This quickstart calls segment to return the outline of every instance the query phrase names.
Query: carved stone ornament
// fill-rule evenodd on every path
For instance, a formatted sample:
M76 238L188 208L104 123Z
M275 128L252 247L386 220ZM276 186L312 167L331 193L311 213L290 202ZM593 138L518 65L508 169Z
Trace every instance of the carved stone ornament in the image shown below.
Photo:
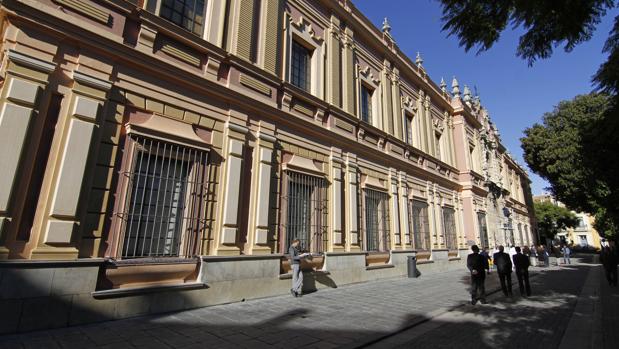
M435 118L434 117L433 122L434 128L441 132L443 132L444 128L444 125L442 120Z
M415 111L417 110L417 105L413 99L409 96L402 96L402 104L403 104L405 108Z
M310 37L314 40L318 42L322 42L323 38L319 36L316 35L315 31L312 26L313 25L302 16L300 16L298 22L294 22L294 20L291 15L290 17L289 15L289 20L292 25L296 27L299 31L309 33Z
M359 64L359 73L371 81L375 84L378 84L380 81L380 79L374 76L369 66L365 66L363 69Z

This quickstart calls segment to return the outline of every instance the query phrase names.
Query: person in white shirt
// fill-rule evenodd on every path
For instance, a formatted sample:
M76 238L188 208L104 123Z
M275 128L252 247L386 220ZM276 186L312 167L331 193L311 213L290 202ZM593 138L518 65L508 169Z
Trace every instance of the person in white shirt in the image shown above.
M511 245L509 249L509 252L510 260L513 260L513 256L517 254L516 250L514 246L515 245ZM512 270L515 271L515 265L512 264Z

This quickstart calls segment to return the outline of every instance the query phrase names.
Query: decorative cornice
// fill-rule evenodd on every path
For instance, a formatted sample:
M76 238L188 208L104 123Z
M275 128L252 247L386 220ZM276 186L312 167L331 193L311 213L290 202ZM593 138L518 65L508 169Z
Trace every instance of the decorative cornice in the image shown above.
M317 36L315 31L312 26L312 24L308 21L301 15L296 23L291 15L289 15L289 19L290 23L300 31L302 32L306 32L307 31L311 38L316 41L320 43L325 40L320 36Z
M237 124L231 123L228 120L227 125L228 129L232 130L233 131L245 134L249 132L249 129L243 126Z
M8 52L9 60L21 65L25 65L26 66L46 73L50 73L54 71L56 67L56 63L48 62L23 54L18 52L11 49Z
M86 85L103 90L110 90L112 86L111 82L96 78L80 72L75 70L73 73L73 79L78 82L82 84Z

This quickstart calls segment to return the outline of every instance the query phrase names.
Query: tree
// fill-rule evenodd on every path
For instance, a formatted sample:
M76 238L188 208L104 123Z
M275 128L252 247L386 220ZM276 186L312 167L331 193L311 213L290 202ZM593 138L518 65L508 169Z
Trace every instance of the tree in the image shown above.
M601 232L614 233L619 225L619 151L619 93L619 17L618 15L604 47L604 52L608 54L607 61L601 65L593 78L600 97L577 97L571 102L563 102L552 112L561 114L542 125L535 125L527 130L523 143L525 150L525 159L532 169L550 182L552 192L570 207L596 215L596 226ZM608 11L616 7L615 0L567 0L563 1L495 0L439 0L443 8L443 30L458 37L466 52L476 47L479 53L490 49L498 40L502 31L510 25L514 28L522 27L525 31L518 43L517 54L531 65L538 59L550 58L555 48L562 46L567 53L579 44L590 39L596 27Z
M571 211L564 207L559 206L549 202L534 202L535 214L538 224L538 228L541 236L552 239L556 236L556 234L568 228L574 228L578 223L578 218Z
M605 143L599 140L599 134L604 131L598 129L600 121L603 121L610 103L609 95L592 93L575 97L572 101L563 101L551 112L544 114L542 124L536 124L524 130L525 136L521 140L525 160L533 171L537 173L551 184L550 190L555 197L572 209L596 214L596 228L599 232L608 236L614 235L616 231L614 222L619 221L619 211L610 204L616 199L612 189L613 184L599 163L598 154L606 152Z

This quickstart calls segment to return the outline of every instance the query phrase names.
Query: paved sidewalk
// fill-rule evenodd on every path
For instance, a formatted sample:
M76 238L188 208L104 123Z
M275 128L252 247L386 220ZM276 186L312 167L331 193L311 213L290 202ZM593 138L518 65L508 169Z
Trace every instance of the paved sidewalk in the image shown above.
M505 299L502 294L496 293L490 297L490 304L482 307L464 306L442 314L425 323L384 339L370 346L370 348L414 348L418 347L439 348L453 348L456 342L458 348L488 348L507 347L526 348L616 348L618 342L616 326L619 309L619 291L606 285L600 265L590 263L576 263L571 265L550 268L538 273L538 277L532 279L533 296L529 298L521 298Z
M395 333L426 326L442 316L457 316L472 312L474 317L484 313L517 306L521 301L499 302L485 306L470 307L468 289L469 279L467 270L461 270L425 275L416 279L398 278L323 290L297 298L283 296L204 308L156 316L152 316L46 331L0 337L0 348L205 348L224 348L301 347L308 348L361 347L392 338ZM543 287L543 280L550 278L561 285L565 276L574 277L567 284L579 289L587 275L577 267L563 268L553 267L543 271L535 270L532 274L545 274L541 277L532 278L534 293ZM574 305L576 297L560 294L564 299L556 301L554 290L551 294L532 298L520 316L537 318L546 311L559 315L552 309L560 309L565 303ZM454 335L467 330L458 326L435 334L436 338L453 343ZM499 289L496 274L490 274L487 281L488 292ZM569 316L561 316L553 325L566 327ZM490 298L503 299L496 294ZM535 333L546 336L544 332Z
M0 337L0 348L82 348L86 347L107 348L180 348L203 347L207 343L209 348L231 348L290 347L291 343L307 348L327 348L343 346L355 347L390 334L465 303L469 300L468 288L469 278L466 270L461 269L444 273L428 274L416 279L400 278L345 286L333 289L322 289L317 292L298 298L283 296L197 309L164 315L143 317L61 329ZM496 277L490 276L487 287L489 291L497 287Z

